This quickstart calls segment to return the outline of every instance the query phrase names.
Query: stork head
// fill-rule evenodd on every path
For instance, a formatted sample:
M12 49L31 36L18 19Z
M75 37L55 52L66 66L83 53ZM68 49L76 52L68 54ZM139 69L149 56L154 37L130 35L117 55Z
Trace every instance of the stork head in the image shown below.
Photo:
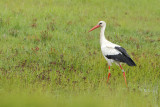
M106 26L106 22L105 21L102 21L98 22L98 25L102 26L100 27Z
M99 21L98 24L88 31L90 32L97 28L106 26L106 23L103 21Z

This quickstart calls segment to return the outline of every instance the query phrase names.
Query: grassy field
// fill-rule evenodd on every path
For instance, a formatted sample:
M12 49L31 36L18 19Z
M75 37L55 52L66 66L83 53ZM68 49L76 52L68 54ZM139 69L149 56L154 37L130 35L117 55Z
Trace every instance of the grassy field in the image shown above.
M160 0L77 0L0 0L0 106L3 107L45 107L53 106L58 107L70 106L89 107L104 107L108 106L119 107L156 107L160 106ZM112 75L108 84L106 82L108 71L107 63L101 53L99 39L100 28L88 34L88 31L101 20L106 21L107 25L105 34L107 39L115 43L120 45L126 49L136 63L137 67L130 67L124 64L123 66L126 73L128 88L126 88L122 73L119 67L115 65L111 66L111 73Z

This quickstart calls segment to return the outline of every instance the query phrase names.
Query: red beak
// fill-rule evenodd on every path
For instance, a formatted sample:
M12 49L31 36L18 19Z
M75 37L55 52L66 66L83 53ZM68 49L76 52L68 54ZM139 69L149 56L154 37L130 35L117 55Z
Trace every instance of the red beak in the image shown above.
M90 28L89 32L90 32L99 27L101 26L99 25L94 26L91 30Z

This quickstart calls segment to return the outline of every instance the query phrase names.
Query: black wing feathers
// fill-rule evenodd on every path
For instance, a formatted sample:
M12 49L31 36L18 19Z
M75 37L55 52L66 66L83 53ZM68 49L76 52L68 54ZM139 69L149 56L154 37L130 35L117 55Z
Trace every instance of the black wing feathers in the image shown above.
M129 57L130 57L127 53L125 49L122 47L115 47L115 49L116 49L126 56Z
M136 66L135 62L133 61L127 53L125 49L121 47L115 47L115 49L119 51L120 52L122 52L116 55L107 55L105 56L109 59L113 59L113 60L126 63L130 66ZM121 55L121 53L122 53L122 54Z

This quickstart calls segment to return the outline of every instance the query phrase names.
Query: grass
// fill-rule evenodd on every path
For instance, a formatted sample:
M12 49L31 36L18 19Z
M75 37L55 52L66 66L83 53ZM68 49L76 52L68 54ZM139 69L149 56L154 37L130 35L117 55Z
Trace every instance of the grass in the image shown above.
M93 106L97 107L101 106L134 107L143 106L148 107L152 106L154 107L159 106L160 88L159 89L160 81L160 48L159 44L160 40L160 33L159 29L160 19L160 5L158 0L133 0L135 1L125 0L122 1L118 0L49 0L16 0L12 1L6 0L1 0L0 3L0 82L0 105L5 107L16 106L14 107L43 106ZM112 77L110 79L109 84L106 84L107 71L107 63L101 53L99 41L99 29L89 33L87 32L101 20L106 21L107 25L105 34L107 39L125 48L137 64L136 68L123 65L125 71L129 88L125 87L124 79L120 70L121 69L114 64L111 68Z

